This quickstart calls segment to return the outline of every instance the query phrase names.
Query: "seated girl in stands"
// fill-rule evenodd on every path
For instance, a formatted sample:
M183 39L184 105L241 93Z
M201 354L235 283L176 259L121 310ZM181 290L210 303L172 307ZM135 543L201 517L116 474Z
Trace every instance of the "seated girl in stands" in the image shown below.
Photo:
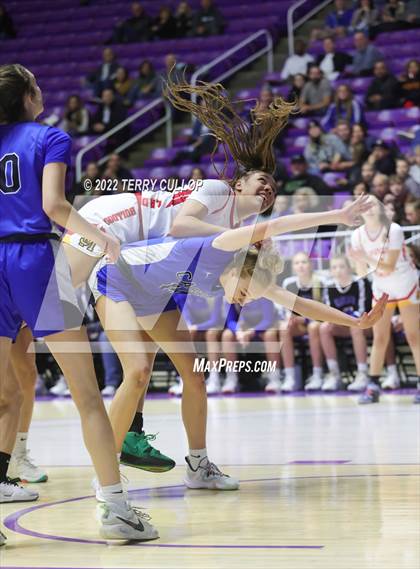
M346 120L351 125L364 123L363 110L361 105L354 96L353 92L349 86L345 84L342 84L337 87L334 102L331 103L327 109L326 113L322 120L322 125L327 132L335 129L339 120Z
M320 333L322 349L328 366L329 376L325 378L322 387L322 391L335 391L343 387L341 375L338 363L337 350L335 338L351 338L357 365L357 374L355 379L347 388L352 391L361 391L365 389L368 383L367 366L367 346L365 334L362 330L350 329L325 322L320 325ZM330 261L331 280L326 282L324 290L324 303L350 315L357 315L369 310L371 303L371 292L369 282L365 279L358 279L354 277L347 257L336 255Z
M308 334L309 346L313 368L313 372L305 387L306 390L320 389L323 381L323 360L320 336L320 321L306 318L290 310L287 316L287 327L280 326L281 355L284 365L285 379L279 386L279 390L289 392L302 389L301 380L297 375L295 369L294 342L295 337L302 338ZM281 285L284 289L303 298L322 302L324 282L314 274L312 263L307 253L299 251L292 259L292 268L294 275L285 279Z
M232 304L227 307L227 316L225 328L222 333L222 356L229 362L235 362L238 358L238 349L240 345L246 352L253 352L250 343L253 341L266 341L266 332L274 325L276 318L276 311L273 303L266 299L262 298L251 302L242 307L238 304ZM227 371L225 380L223 386L221 387L219 374L214 378L213 393L221 390L224 393L233 393L239 390L239 377L237 372L233 371ZM271 360L270 353L266 351L267 360ZM277 359L275 353L273 358Z
M370 360L369 383L359 403L374 403L379 401L380 394L379 381L391 332L391 322L393 314L398 306L407 341L412 351L418 377L418 391L414 402L420 403L420 339L419 316L419 288L417 271L407 252L402 229L398 224L390 222L386 215L382 204L371 196L372 209L362 215L364 224L353 232L349 252L356 263L358 274L365 276L368 271L372 273L373 298L375 302L385 292L389 297L384 315L373 328L373 344Z

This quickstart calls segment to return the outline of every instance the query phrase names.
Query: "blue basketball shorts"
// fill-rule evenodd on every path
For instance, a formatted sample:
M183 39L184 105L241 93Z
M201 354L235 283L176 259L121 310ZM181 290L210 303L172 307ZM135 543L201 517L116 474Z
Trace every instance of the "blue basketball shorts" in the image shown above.
M27 324L35 337L41 337L81 326L83 318L71 280L70 272L65 255L58 241L50 240L45 242L27 243L10 243L0 242L0 337L7 337L15 340L23 322Z

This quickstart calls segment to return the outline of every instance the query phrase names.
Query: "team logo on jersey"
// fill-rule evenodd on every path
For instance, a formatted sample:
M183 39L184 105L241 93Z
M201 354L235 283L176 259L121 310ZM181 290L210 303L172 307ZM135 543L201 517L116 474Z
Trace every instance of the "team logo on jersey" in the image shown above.
M160 288L164 290L169 291L175 294L186 294L190 293L196 296L199 296L205 298L210 298L211 295L203 291L192 281L193 275L191 271L177 272L176 275L180 280L178 282L165 284L161 285Z

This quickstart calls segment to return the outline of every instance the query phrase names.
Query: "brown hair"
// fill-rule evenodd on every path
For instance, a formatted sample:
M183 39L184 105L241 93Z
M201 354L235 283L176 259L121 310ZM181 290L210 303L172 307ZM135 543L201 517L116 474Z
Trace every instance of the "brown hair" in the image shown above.
M235 179L240 172L253 170L266 172L271 174L275 171L276 163L273 147L273 142L287 123L291 113L296 112L296 103L288 103L279 97L274 99L267 109L255 113L255 108L251 110L251 124L241 117L235 108L235 102L230 99L225 89L220 83L216 84L201 82L196 86L192 86L183 79L177 82L169 76L164 87L164 94L171 104L179 110L192 113L195 117L212 131L218 142L223 144L225 155L225 171L227 163L227 147L236 164ZM197 95L204 104L200 104L189 99L192 94ZM214 153L218 150L216 145Z
M0 66L0 123L13 123L23 120L25 116L24 95L35 95L35 90L32 81L32 76L26 68L19 64L8 64Z

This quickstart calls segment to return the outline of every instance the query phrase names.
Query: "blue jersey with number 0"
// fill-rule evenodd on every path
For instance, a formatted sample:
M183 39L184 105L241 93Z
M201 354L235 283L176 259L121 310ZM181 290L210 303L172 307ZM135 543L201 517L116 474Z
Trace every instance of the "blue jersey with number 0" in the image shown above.
M47 233L52 229L52 222L44 212L42 206L42 174L44 166L49 163L58 162L70 165L71 141L69 135L55 128L45 126L32 122L25 122L8 125L0 125L0 238L17 233L32 234Z

